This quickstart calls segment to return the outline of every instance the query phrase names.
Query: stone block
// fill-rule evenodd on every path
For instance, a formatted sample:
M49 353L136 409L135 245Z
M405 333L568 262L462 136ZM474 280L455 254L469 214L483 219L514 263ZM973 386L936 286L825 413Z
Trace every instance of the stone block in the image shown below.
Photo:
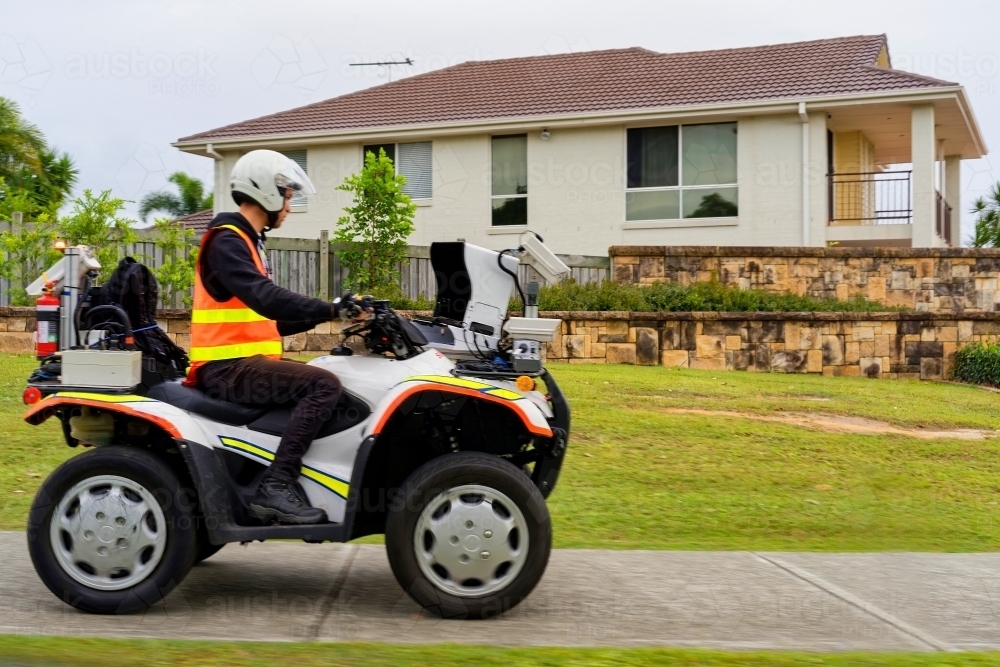
M909 342L905 344L904 354L906 358L943 357L943 343L939 342Z
M860 358L860 344L856 342L845 343L844 350L844 363L849 364L857 364Z
M958 335L958 341L964 342L973 340L973 322L969 321L959 321L957 325Z
M687 367L689 362L689 353L685 350L669 350L661 352L661 364L666 367Z
M679 349L693 351L697 349L697 322L681 322L679 329L680 334L679 339L680 344Z
M841 337L834 335L824 335L822 338L823 366L840 365L844 364L844 343Z
M787 350L795 350L801 348L801 337L802 327L800 323L796 322L784 322L784 336L785 346Z
M602 358L606 356L606 343L591 343L590 348L590 358Z
M614 269L614 278L615 282L629 284L636 282L638 275L637 266L629 264L619 264L616 262Z
M868 279L867 288L867 299L878 302L883 302L886 298L886 283L885 278L879 277L873 277Z
M815 350L807 350L807 365L806 370L810 373L821 373L823 369L823 354L822 350L815 349Z
M725 345L727 350L738 350L741 348L742 340L741 336L737 335L726 335L725 338Z
M921 322L917 321L902 321L897 323L897 329L898 333L906 335L919 335L922 329Z
M972 322L973 335L995 335L1000 334L1000 319L996 320L988 321L978 321Z
M639 279L648 282L654 282L662 280L664 276L664 257L641 257L639 265Z
M623 320L609 320L605 322L605 327L608 335L622 335L627 336L629 327L627 320L621 319Z
M714 358L724 358L725 345L723 336L719 335L700 335L696 337L696 357L705 359Z
M636 341L635 348L636 362L640 365L647 365L654 366L658 364L659 358L659 347L657 330L653 328L641 327L636 327Z
M10 317L7 321L8 326L6 331L13 332L23 332L27 331L27 318L23 317Z
M323 322L316 325L313 330L313 333L322 335L323 334L329 334L333 333L331 329L331 322Z
M304 351L317 352L322 352L327 353L336 345L335 336L331 334L313 334L307 333Z
M748 341L753 343L766 342L783 342L784 328L783 323L779 321L766 321L762 322L752 322L753 325L760 325L759 327L753 326L748 330Z
M860 372L860 376L875 379L882 377L882 357L862 357L859 362Z
M169 333L185 334L190 334L191 330L191 323L190 319L172 318L168 320Z
M636 362L636 347L634 344L624 343L623 344L617 343L613 344L609 343L606 350L606 357L607 363L626 364L630 364L634 365Z
M926 327L921 330L920 336L920 340L927 342L932 342L936 340L936 332L935 328L931 327Z
M776 351L771 354L770 363L770 370L778 372L804 372L807 368L807 352L801 351Z
M943 366L942 373L944 378L949 378L953 376L956 352L959 344L955 342L945 342L943 345Z
M875 355L875 344L874 340L870 341L863 341L859 343L859 355L863 358L868 357L881 356L883 355Z
M690 360L689 368L701 370L725 370L727 369L725 356L720 358L694 358Z
M958 326L944 326L935 328L935 339L942 342L958 342Z
M874 340L874 325L869 324L858 326L853 326L852 339L855 341L869 341Z
M943 358L925 357L920 359L920 380L938 380L943 378Z
M890 342L891 336L885 334L875 335L873 356L885 357L890 355L890 351L891 347Z
M625 334L598 334L597 340L602 343L627 343L629 337L627 333Z
M587 358L585 359L567 359L568 363L573 364L604 364L608 361L604 358Z
M179 333L175 335L174 341L177 345L185 350L190 350L191 338L190 334L183 334Z
M849 297L849 286L845 283L840 283L836 285L835 290L836 298L839 300L847 300Z
M31 333L25 332L4 332L0 334L0 353L8 353L12 354L31 353L34 351L34 337Z
M563 336L563 347L565 351L565 356L569 358L585 358L585 336L580 334L571 334L573 335Z
M706 335L740 335L741 330L746 325L739 321L732 321L728 320L724 321L710 320L703 323L702 333Z
M726 353L726 358L727 368L744 371L749 370L754 370L754 355L752 351L748 350L733 350Z
M288 352L300 352L304 350L306 345L306 333L301 333L290 336L284 336L284 349Z
M821 329L818 327L802 327L800 330L799 349L813 350L812 349L818 350L822 348L822 340Z

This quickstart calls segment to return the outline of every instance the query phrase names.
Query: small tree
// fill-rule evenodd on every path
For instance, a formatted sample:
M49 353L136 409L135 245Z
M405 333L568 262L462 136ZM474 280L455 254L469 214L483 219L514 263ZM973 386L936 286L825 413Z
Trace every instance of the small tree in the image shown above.
M349 269L347 281L352 288L369 291L380 296L395 296L399 291L399 274L395 266L406 259L406 240L414 229L413 220L417 206L401 191L406 182L405 177L395 173L392 161L380 147L378 156L369 151L365 156L364 166L359 173L348 176L337 189L353 193L353 204L343 210L348 214L340 218L332 241L343 245L339 252L341 263Z
M185 306L191 306L191 291L194 281L194 273L198 250L193 246L196 235L194 231L167 217L154 220L153 233L153 242L163 251L163 263L153 271L158 283L163 303L169 306L173 305L179 294Z
M84 190L83 195L74 200L72 213L59 221L59 232L69 245L88 245L96 254L101 266L100 280L106 280L116 267L125 245L136 242L138 237L132 225L134 221L119 215L124 207L124 199L112 198L110 190L102 191L98 196L94 196L91 190Z
M0 219L9 223L10 229L0 232L0 276L10 281L10 304L17 306L30 305L32 300L28 297L25 288L39 276L42 271L59 259L59 252L54 249L54 243L57 237L55 220L51 212L41 209L28 191L11 191L0 178Z
M966 242L975 247L1000 247L1000 182L994 184L987 196L976 199L971 210L976 216L974 235Z

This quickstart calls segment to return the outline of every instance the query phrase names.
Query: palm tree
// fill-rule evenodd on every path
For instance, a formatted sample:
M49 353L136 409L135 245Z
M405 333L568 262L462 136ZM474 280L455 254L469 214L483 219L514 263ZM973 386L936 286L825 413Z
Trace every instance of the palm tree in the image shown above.
M1000 182L994 184L986 197L980 197L975 200L971 211L977 216L973 236L968 240L969 244L975 247L1000 247Z
M0 96L0 177L8 178L16 174L24 167L36 171L40 168L40 155L46 148L44 137L38 128L24 120L17 104L11 100Z
M150 193L143 198L140 204L139 213L140 218L145 221L149 213L155 211L164 211L176 218L198 212L213 207L213 194L204 195L204 184L198 179L190 176L183 172L175 172L169 176L167 180L177 185L179 194L162 191Z
M47 147L38 153L38 169L23 167L10 177L9 183L17 189L27 191L29 196L41 210L58 210L69 195L77 180L79 172L68 155L59 153L55 150Z

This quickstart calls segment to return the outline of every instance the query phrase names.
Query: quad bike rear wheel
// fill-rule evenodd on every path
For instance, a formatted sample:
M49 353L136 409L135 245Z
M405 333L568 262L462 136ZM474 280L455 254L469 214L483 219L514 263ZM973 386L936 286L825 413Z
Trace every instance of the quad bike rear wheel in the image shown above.
M390 507L386 528L386 547L391 567L402 588L423 608L446 618L488 618L502 614L519 603L534 589L544 572L551 550L551 522L544 498L525 473L508 462L493 455L469 452L444 455L422 466L407 479L394 506Z
M53 594L81 611L106 614L140 612L161 600L184 578L195 560L197 542L196 525L188 502L184 502L181 485L171 468L151 454L128 446L109 446L89 451L64 463L42 484L31 507L27 529L29 552L37 574Z

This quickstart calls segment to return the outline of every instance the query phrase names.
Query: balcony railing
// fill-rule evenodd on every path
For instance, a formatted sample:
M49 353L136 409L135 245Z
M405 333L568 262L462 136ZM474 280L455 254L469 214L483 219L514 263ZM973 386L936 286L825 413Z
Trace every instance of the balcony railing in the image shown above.
M831 225L861 225L912 224L911 171L836 173L828 175L828 186L829 220Z

